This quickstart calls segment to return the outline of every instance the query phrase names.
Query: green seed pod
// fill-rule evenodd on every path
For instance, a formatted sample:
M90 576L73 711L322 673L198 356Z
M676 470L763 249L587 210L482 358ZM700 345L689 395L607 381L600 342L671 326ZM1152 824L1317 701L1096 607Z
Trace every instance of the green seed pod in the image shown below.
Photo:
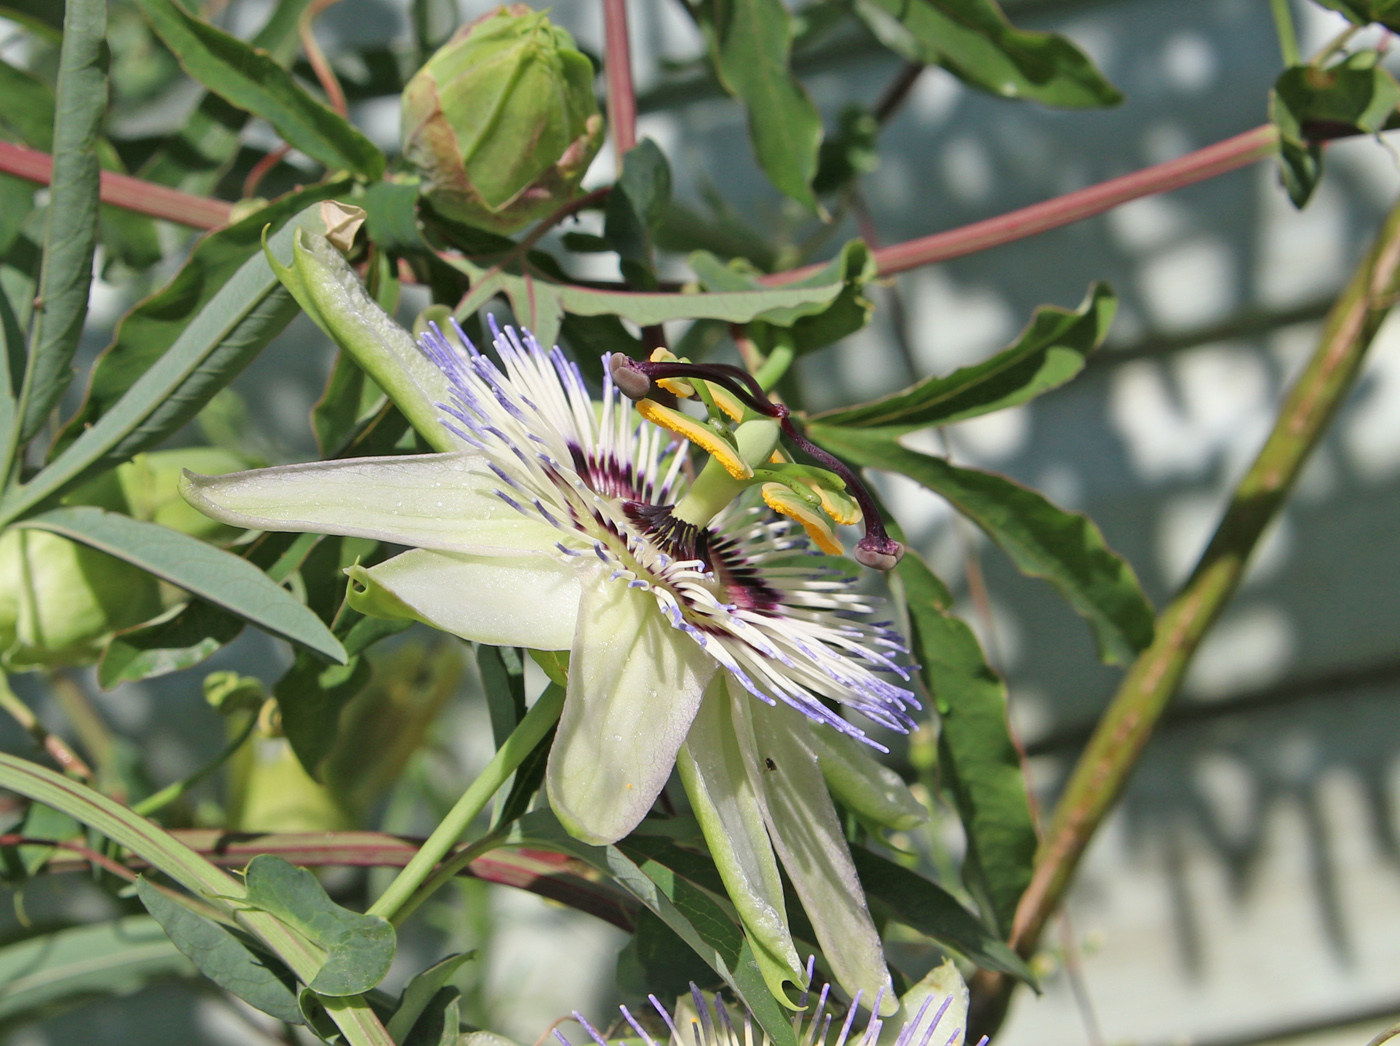
M575 48L571 35L522 3L498 9L462 27L412 78L402 94L402 138L404 155L423 175L423 194L443 218L506 234L547 214L577 194L580 181L602 143L604 125L592 87L594 73L590 60Z

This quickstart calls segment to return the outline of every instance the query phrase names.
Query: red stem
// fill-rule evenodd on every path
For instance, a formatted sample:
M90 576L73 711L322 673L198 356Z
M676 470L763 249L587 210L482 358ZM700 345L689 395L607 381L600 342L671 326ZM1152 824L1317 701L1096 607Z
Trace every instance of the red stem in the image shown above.
M1165 163L1159 164L993 218L873 251L879 274L887 276L1009 243L1097 215L1134 199L1177 189L1243 167L1276 153L1279 135L1273 125L1265 125ZM763 282L778 286L812 275L823 266L811 265L768 275Z
M169 834L216 865L241 869L255 855L272 853L301 866L404 867L424 841L367 831L307 833L234 833L211 829L176 829ZM634 912L625 898L579 874L581 865L564 855L536 850L511 848L496 850L474 860L459 874L532 892L597 917L630 932L633 928ZM56 854L47 864L52 872L73 870L90 860L119 875L132 876L132 870L149 868L147 862L128 854L118 863L71 842L48 842L12 835L0 835L0 847L27 844L56 846L74 852L74 858Z
M225 201L192 195L126 175L102 171L100 197L103 203L200 229L212 229L228 224L233 205ZM0 141L0 173L10 174L46 186L51 181L53 161L51 154Z
M624 154L635 146L637 109L631 70L630 49L626 8L626 0L604 0L605 34L605 60L608 116L614 141L617 168L620 174Z
M984 221L876 250L874 254L879 273L886 276L1019 240L1090 217L1140 197L1171 191L1248 165L1276 153L1279 138L1273 125L1265 125L1190 154ZM205 230L227 224L232 205L220 200L194 196L124 175L102 172L102 202ZM625 55L626 24L622 12L623 0L607 0L609 50L609 105L619 156L635 142L635 105L628 66L618 61L613 38L620 35ZM0 141L0 171L46 185L51 177L52 159L48 154ZM809 276L821 267L813 265L767 275L763 282L778 286Z

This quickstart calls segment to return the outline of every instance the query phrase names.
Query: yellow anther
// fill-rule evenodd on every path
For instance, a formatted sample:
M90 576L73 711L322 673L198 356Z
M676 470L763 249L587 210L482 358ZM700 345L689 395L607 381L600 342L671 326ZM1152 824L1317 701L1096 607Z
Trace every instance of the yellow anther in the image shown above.
M753 471L730 444L712 430L694 419L678 411L661 405L650 399L643 399L636 404L636 408L643 418L659 426L684 437L699 446L719 462L732 477L741 480L753 478Z
M810 487L820 499L822 508L836 523L843 525L853 525L859 523L863 517L859 504L846 492L833 490L817 483L807 482L806 485Z
M760 488L766 504L775 511L794 519L802 525L808 535L823 552L834 555L844 555L844 549L831 530L824 517L788 486L778 483L766 483Z
M654 381L659 387L681 398L687 398L694 395L694 390L689 381L682 379L671 379L659 378ZM656 347L649 358L651 362L677 362L679 358L664 347Z
M784 453L781 448L774 450L769 460L772 464L781 464L788 463L790 460Z
M717 384L707 382L707 387L716 405L735 422L739 422L743 420L745 412L745 405L728 390Z

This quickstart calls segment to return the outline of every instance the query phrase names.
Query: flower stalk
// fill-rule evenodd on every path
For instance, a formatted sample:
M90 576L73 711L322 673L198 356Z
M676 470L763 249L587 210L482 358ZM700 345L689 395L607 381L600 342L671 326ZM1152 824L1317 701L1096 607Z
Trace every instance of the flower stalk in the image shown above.
M492 798L558 720L564 704L564 689L552 683L529 710L480 775L471 784L410 861L367 912L398 924L430 894L432 890L420 891L439 864L451 851ZM450 879L451 874L432 877L433 889ZM463 865L482 852L472 847Z

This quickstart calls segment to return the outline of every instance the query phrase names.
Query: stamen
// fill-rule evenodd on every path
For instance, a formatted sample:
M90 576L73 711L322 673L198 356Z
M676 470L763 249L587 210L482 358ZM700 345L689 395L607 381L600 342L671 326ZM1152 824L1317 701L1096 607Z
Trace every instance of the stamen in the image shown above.
M905 553L904 545L888 536L883 524L883 518L868 490L851 469L838 459L802 436L787 416L781 419L782 430L803 452L818 460L822 465L842 478L861 509L866 523L866 532L853 553L853 558L868 568L884 571L893 569Z
M776 512L794 519L801 524L808 535L823 552L832 555L844 555L844 549L831 530L823 517L787 486L780 483L765 483L761 489L764 502Z
M683 436L703 449L719 462L732 477L739 480L750 479L753 475L753 470L737 453L732 446L711 429L685 414L644 398L636 404L636 408L643 418L661 427Z

